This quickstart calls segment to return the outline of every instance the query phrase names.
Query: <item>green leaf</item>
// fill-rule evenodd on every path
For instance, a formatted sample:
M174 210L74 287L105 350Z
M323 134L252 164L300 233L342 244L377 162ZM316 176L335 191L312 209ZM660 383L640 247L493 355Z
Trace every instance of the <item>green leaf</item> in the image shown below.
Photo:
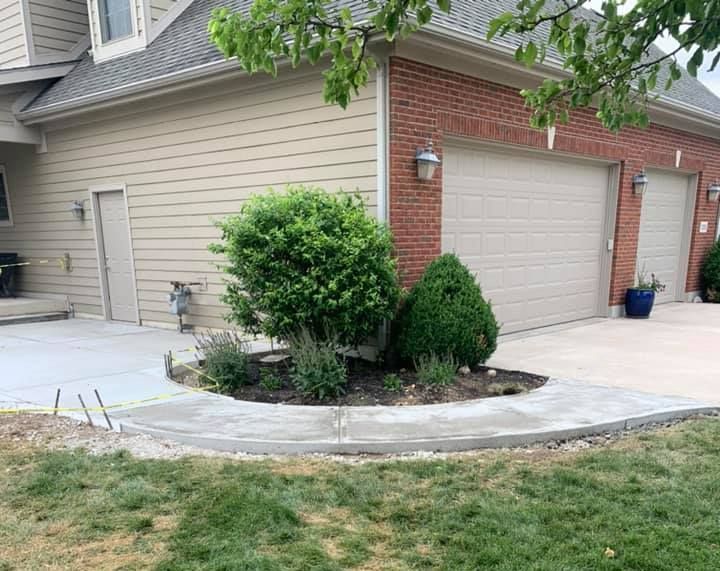
M531 67L535 63L538 53L537 47L536 47L535 43L531 41L527 45L524 52L523 57L525 63L527 67Z

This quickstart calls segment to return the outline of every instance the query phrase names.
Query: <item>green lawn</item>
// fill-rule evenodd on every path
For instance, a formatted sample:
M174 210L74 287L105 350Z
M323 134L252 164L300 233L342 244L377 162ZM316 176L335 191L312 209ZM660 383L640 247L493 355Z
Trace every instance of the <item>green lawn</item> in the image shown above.
M139 461L123 453L96 458L81 453L49 452L0 441L0 570L16 569L309 570L357 569L362 570L422 569L473 570L720 570L720 419L694 420L660 432L634 435L603 449L574 453L538 452L488 452L445 460L390 461L351 465L315 460L267 461L235 461L196 458L177 461Z

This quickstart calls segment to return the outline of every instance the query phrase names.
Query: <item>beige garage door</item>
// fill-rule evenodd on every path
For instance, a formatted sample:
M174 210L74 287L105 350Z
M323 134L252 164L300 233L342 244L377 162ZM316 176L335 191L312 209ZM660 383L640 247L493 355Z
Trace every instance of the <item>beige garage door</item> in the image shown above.
M689 176L658 171L648 171L649 184L642 201L641 221L637 257L637 267L640 271L645 266L648 276L654 272L660 281L666 284L666 290L656 296L656 303L672 302L683 298L687 256L687 234L686 215L689 198Z
M607 246L605 239L609 170L607 166L522 154L510 149L493 151L446 147L444 155L443 226L443 252L455 252L478 278L486 298L491 300L503 333L507 333L597 316L600 308L602 266Z

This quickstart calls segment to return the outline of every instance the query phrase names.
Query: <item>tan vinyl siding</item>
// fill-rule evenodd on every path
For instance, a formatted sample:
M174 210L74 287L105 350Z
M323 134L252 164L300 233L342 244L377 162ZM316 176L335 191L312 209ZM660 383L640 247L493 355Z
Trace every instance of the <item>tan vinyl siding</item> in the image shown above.
M25 35L22 17L20 0L0 0L0 69L5 69L24 66L28 65L25 41Z
M176 0L150 0L151 18L153 23L157 21L175 4Z
M131 228L141 320L148 322L176 322L167 312L166 294L171 280L196 281L200 276L209 278L209 291L201 292L195 287L188 323L209 327L221 327L226 310L219 302L222 275L213 264L218 261L207 250L207 244L220 236L211 221L236 212L250 194L265 191L269 185L281 189L290 182L318 185L331 189L361 190L373 212L376 202L376 119L375 84L370 84L346 111L323 103L319 76L297 75L283 84L253 77L255 88L238 91L239 81L208 87L190 94L159 97L126 110L85 119L82 125L67 126L47 133L48 152L44 155L19 146L2 148L2 161L7 167L16 228L0 230L0 251L17 251L23 256L58 259L66 250L71 253L77 271L66 275L53 263L47 266L32 266L22 273L20 290L37 293L67 293L80 311L102 314L92 217L89 211L84 222L74 220L68 209L73 200L87 198L89 186L116 183L127 184Z
M15 120L12 108L15 101L21 93L0 93L0 126L9 127L15 127Z
M87 2L80 0L29 0L29 8L32 27L33 42L36 54L52 54L71 51L89 32Z

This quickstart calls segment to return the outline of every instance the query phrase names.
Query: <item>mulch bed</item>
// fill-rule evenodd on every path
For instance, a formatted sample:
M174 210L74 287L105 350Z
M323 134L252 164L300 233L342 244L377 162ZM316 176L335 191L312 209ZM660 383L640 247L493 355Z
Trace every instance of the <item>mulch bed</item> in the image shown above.
M458 374L455 383L448 386L428 385L420 383L415 372L411 370L380 370L375 364L359 359L348 360L348 381L343 396L320 400L300 394L293 386L289 371L291 365L289 358L279 363L272 364L258 362L263 355L253 357L250 366L250 377L253 383L239 387L232 395L235 399L256 402L295 405L337 406L372 406L376 405L397 406L423 405L463 401L522 393L539 388L547 382L547 377L523 372L479 367L466 375ZM270 369L283 383L278 390L270 390L260 385L261 369ZM384 377L388 374L396 374L402 381L402 388L398 391L390 391L384 388ZM199 386L198 375L189 370L176 375L176 381L192 386Z

